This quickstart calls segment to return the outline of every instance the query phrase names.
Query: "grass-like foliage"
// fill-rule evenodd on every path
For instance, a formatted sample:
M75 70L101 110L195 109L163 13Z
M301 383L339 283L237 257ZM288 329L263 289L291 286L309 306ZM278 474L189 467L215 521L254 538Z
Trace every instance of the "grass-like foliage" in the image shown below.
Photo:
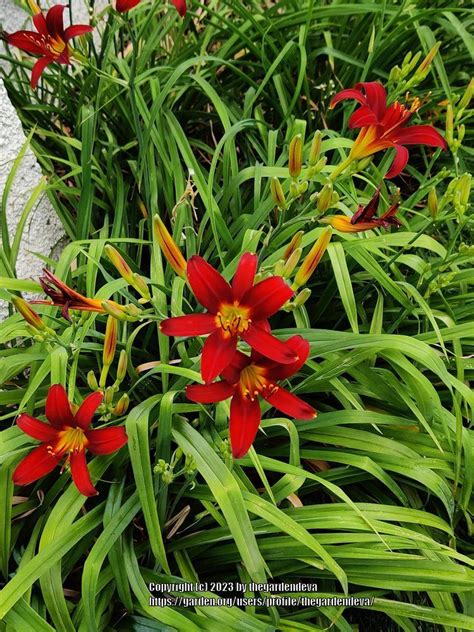
M74 38L71 65L50 63L33 91L30 85L33 57L7 46L4 81L46 177L34 190L16 231L10 232L5 212L1 214L0 298L9 302L10 316L0 323L0 630L11 631L306 631L474 630L473 485L474 474L473 391L474 317L473 216L469 202L472 150L470 69L474 52L468 3L451 1L189 0L184 19L169 2L144 0L127 13L90 5L93 33ZM211 276L193 278L198 254L230 281L244 252L258 254L257 282L278 275L296 291L270 319L272 334L282 341L297 335L309 342L309 356L297 375L280 383L318 416L313 419L291 418L262 397L262 423L250 450L236 450L237 433L229 435L230 400L201 404L186 386L201 383L203 336L170 335L162 321L204 310L198 299L218 291ZM393 147L354 158L353 101L329 105L335 94L360 82L378 82L386 87L388 98L413 109L407 128L425 124L442 131L447 148L411 144L409 162L396 178L384 178L395 155ZM166 592L166 597L269 597L267 591L235 591L236 583L316 583L319 590L274 594L289 597L370 597L369 605L256 604L205 607L173 602L151 605L148 583L207 583L206 591ZM57 261L44 260L54 278L17 280L15 270L23 229L38 199L47 194L70 240ZM42 444L45 459L63 458L63 470L49 468L32 484L18 464ZM27 415L56 426L40 444L25 433L32 424ZM231 312L229 327L238 328L239 348L248 351L241 312ZM1 201L4 211L24 151L14 164ZM87 449L93 494L76 462ZM71 430L74 418L89 421L99 405L91 430ZM51 384L64 386L72 411L60 386L44 408ZM23 303L22 295L61 305ZM267 337L269 355L284 352ZM74 449L58 453L58 440ZM92 435L97 427L110 429L109 434Z

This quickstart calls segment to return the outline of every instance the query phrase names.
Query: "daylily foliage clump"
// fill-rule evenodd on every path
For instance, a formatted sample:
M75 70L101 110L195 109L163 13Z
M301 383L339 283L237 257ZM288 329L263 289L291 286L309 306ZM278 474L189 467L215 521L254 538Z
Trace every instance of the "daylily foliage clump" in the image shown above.
M410 630L425 626L474 631L469 595L474 594L472 471L473 260L469 123L474 84L468 77L467 10L410 5L344 2L263 2L175 0L90 0L85 19L70 5L24 0L26 30L5 34L4 82L28 137L2 192L0 298L10 310L0 329L0 617L9 630L216 630L269 632L296 630ZM47 196L70 239L57 257L38 255L38 270L17 279L23 229L33 232ZM27 150L33 149L44 172L14 230L4 209L17 208L16 176ZM245 589L245 584L278 582L318 584L307 596L357 597L369 603L312 606L292 591ZM208 599L245 598L219 607L174 600L205 595ZM291 600L269 605L270 595Z

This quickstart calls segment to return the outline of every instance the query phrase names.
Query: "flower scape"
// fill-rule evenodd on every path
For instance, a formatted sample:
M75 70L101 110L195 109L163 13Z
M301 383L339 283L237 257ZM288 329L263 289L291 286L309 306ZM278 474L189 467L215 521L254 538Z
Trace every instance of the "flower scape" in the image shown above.
M473 223L471 192L473 82L470 78L469 9L461 3L426 4L286 1L111 0L67 5L25 0L21 31L3 33L2 79L28 138L16 159L4 158L8 171L2 191L0 299L8 307L0 327L0 623L7 631L116 632L135 630L260 632L330 630L381 632L474 630L473 491ZM19 263L43 205L48 200L68 239L56 256L36 253L40 273L18 278ZM30 198L19 211L22 163L28 150L35 154L44 175L28 184ZM19 212L19 223L10 226L9 208Z

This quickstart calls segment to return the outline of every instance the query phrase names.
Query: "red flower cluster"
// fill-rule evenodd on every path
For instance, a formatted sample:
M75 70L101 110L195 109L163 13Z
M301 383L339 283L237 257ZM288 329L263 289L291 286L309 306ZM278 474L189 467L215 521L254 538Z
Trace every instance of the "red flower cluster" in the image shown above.
M189 386L186 393L191 400L203 403L217 402L232 397L230 424L230 432L232 451L235 458L243 457L250 447L257 432L260 420L260 407L257 396L261 396L284 413L297 418L313 418L316 414L315 410L298 398L278 386L276 382L295 374L305 362L309 353L309 344L297 335L284 343L271 334L268 318L280 309L293 295L293 291L281 277L275 275L254 284L258 261L256 254L245 253L241 258L231 284L227 282L217 270L200 257L194 256L188 261L186 271L189 283L197 299L208 311L200 313L166 319L160 327L163 334L177 336L196 336L210 334L204 345L201 366L201 374L206 384ZM240 338L253 349L250 357L237 350L237 343ZM210 383L220 375L223 381Z
M92 496L98 493L92 483L87 466L85 454L86 449L95 455L103 455L115 452L126 444L127 436L123 427L112 427L97 429L90 429L92 418L103 399L102 393L98 392L91 393L83 402L75 414L73 413L64 388L56 383L49 390L47 398L45 415L50 424L45 423L27 414L21 414L16 421L21 430L33 438L41 441L41 445L37 447L20 462L13 474L13 480L16 485L27 485L46 475L62 462L62 471L69 465L73 480L80 493L86 496Z
M407 127L413 113L417 111L421 105L419 100L415 99L409 110L397 101L387 106L387 95L384 87L378 82L357 83L355 88L343 90L334 96L330 104L330 109L344 99L353 99L361 105L351 116L349 120L349 128L361 130L349 155L354 159L360 159L371 155L381 150L392 147L397 151L393 162L385 177L392 178L400 174L408 162L409 154L406 146L419 144L446 149L447 145L445 140L435 128L430 125L418 125Z
M64 29L63 19L64 5L55 5L49 9L46 16L39 10L33 17L33 22L37 31L19 31L6 36L8 43L15 46L24 51L40 57L33 67L31 78L31 87L35 89L42 73L50 63L70 64L70 50L68 42L73 38L92 31L92 27L88 25L74 25Z

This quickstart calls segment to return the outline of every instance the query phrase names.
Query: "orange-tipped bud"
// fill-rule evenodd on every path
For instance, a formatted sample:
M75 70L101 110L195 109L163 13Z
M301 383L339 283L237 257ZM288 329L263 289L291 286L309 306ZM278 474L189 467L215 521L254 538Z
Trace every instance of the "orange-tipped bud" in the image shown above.
M129 397L125 392L120 398L115 407L113 411L115 415L120 416L124 414L128 409L130 401Z
M299 135L294 136L290 143L289 150L289 159L288 163L290 176L293 178L298 178L300 174L302 169L303 157L303 140L301 134L297 134Z
M295 250L300 247L303 235L304 235L304 231L298 231L292 238L289 244L285 250L283 254L283 259L285 263Z
M127 353L123 348L119 355L119 359L117 367L117 382L120 383L125 379L127 371L127 366L128 362Z
M326 250L331 239L332 233L331 227L328 226L321 234L302 263L296 275L292 288L296 289L306 283L314 272Z
M132 285L143 298L143 301L147 302L151 300L151 297L148 286L143 277L137 273L133 273Z
M103 365L110 366L113 361L115 355L117 340L117 330L118 328L117 319L110 315L107 320L106 329L104 340L103 355Z
M300 259L302 254L302 249L297 247L293 252L288 259L285 264L282 275L285 278L289 278L293 272L297 265Z
M321 146L321 133L318 129L314 135L311 146L309 158L308 163L310 166L314 166L318 162L320 154Z
M35 329L40 331L46 329L46 325L41 318L31 307L25 300L21 298L16 296L12 296L11 300L16 309L22 316L26 321L29 324Z
M119 252L111 245L107 244L104 248L107 256L116 269L119 274L126 280L128 284L133 285L133 273L131 269L125 260Z
M281 210L286 210L287 206L285 195L283 189L279 180L275 177L273 177L270 184L272 198L274 202Z
M119 305L113 301L109 300L104 300L101 302L101 306L104 312L115 318L119 320L128 320L127 314L125 313L125 309L123 306Z
M174 271L181 277L185 278L186 274L187 263L177 244L175 242L161 219L158 215L155 215L153 224L154 228L154 233L163 254Z
M440 48L441 42L437 42L431 49L427 55L421 63L416 72L416 75L423 77L428 72L431 65L434 59Z
M328 182L323 187L318 195L317 202L317 209L320 213L324 213L325 211L329 209L332 204L333 194L333 187L332 183Z

